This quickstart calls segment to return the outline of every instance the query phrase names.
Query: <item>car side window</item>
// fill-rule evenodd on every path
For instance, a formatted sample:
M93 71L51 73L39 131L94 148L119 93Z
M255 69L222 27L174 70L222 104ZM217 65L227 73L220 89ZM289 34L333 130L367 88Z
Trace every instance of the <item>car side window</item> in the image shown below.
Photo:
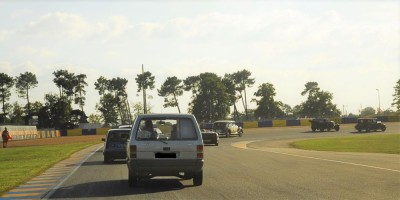
M151 119L150 121L149 119L146 120L141 120L140 125L140 127L138 131L137 138L140 139L150 139L153 133L154 130Z
M192 120L188 119L182 119L179 121L180 127L181 139L196 139L197 137L196 131L193 124Z

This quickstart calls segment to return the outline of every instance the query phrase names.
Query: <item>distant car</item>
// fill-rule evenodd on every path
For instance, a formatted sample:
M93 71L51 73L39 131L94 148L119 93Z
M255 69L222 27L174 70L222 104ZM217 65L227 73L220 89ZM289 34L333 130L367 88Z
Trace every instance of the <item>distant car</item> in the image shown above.
M237 135L241 137L242 137L243 133L243 129L237 125L236 126L235 121L227 120L221 120L213 123L213 131L217 132L219 136L220 135L225 135L226 137L230 137L230 135Z
M202 135L204 145L205 144L213 144L217 146L219 145L219 136L216 132L212 131L207 131L203 130L201 133Z
M318 130L322 132L326 130L329 131L331 131L331 129L338 131L340 130L340 125L336 123L325 118L318 118L310 120L311 124L311 129L314 133L317 129Z
M194 115L188 114L145 114L137 116L133 125L129 145L127 149L128 183L131 188L137 186L139 181L145 179L149 179L158 176L175 176L184 179L193 179L193 185L198 186L202 185L203 181L204 146L200 129ZM154 129L155 124L160 131Z
M127 155L126 147L127 143L128 138L129 140L131 129L126 128L122 128L120 129L111 129L107 132L106 137L101 140L104 141L103 157L104 155L104 163L111 163L113 160L118 159L126 159Z
M386 129L386 125L382 123L383 122L377 120L377 118L360 118L357 120L357 124L355 125L355 129L359 132L363 131L364 130L367 132L381 130L383 133Z

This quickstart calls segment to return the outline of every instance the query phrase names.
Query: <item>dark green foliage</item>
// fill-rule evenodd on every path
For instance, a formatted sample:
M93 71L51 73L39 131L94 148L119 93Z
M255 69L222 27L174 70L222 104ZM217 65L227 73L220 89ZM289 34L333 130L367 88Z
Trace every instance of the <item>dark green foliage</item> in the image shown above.
M96 90L98 90L100 95L103 95L100 99L100 103L96 107L102 114L104 121L104 126L114 126L118 125L118 120L122 124L131 123L131 115L129 110L129 106L127 102L127 98L126 87L128 80L121 78L114 78L109 80L101 76L101 77L96 80L95 86Z
M16 78L16 88L18 93L20 97L28 99L27 100L28 115L27 119L29 119L31 116L30 106L29 95L29 90L32 88L37 87L38 82L36 78L36 75L30 72L26 72L22 74L20 74L20 76ZM26 120L26 125L28 121L29 120Z
M183 93L183 89L182 80L178 79L178 78L174 76L172 77L168 77L167 79L158 91L158 95L164 97L164 107L176 107L178 108L178 112L181 113L177 98L177 96L181 96Z
M308 93L307 101L302 103L300 107L296 107L298 113L296 114L306 117L314 118L325 117L329 118L332 117L336 117L340 116L341 112L337 109L336 105L332 103L333 98L333 94L322 90L318 87L318 83L314 82L308 82L305 86L305 90L301 93L303 96Z
M276 95L274 86L270 83L264 83L258 87L260 88L253 94L257 97L259 97L260 98L251 100L256 102L258 107L256 109L254 113L255 117L265 119L270 119L284 117L284 113L285 114L281 108L283 107L283 103L279 101L274 101L274 96Z
M247 97L246 88L251 87L255 83L255 79L254 78L250 78L251 74L251 72L245 69L241 71L239 71L237 72L232 75L235 84L236 90L241 95L238 97L242 99L242 103L245 111L246 117L246 119L249 119L248 108L247 101Z
M80 106L82 113L83 111L83 106L85 105L85 101L86 99L84 95L86 94L85 86L87 86L89 85L85 82L86 76L85 74L80 74L75 77L76 79L76 85L74 90L75 96L75 104L77 104Z
M202 73L196 78L194 77L190 77L183 82L188 83L185 88L187 90L191 90L196 93L193 94L192 102L188 105L190 106L189 111L194 114L199 122L208 121L213 121L226 118L230 111L231 102L227 93L227 91L220 77L213 73Z
M138 90L136 91L140 92L143 89L154 89L154 85L155 81L154 82L155 77L149 72L148 71L137 75L137 78L135 78L136 82L138 85Z
M0 118L0 123L4 123L7 113L7 106L9 106L10 105L6 102L10 99L11 93L10 91L14 84L14 82L13 78L4 73L0 73L0 100L2 104L2 109L3 113Z
M44 106L40 109L39 116L39 126L44 127L50 128L53 127L60 130L64 129L69 128L71 112L72 110L70 102L68 98L64 96L60 97L57 96L52 94L46 94L45 97L46 102Z

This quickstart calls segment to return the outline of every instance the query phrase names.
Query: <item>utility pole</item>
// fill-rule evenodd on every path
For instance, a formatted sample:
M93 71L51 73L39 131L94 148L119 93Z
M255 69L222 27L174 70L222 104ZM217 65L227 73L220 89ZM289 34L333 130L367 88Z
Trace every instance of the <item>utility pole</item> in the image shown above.
M143 100L144 114L147 114L147 110L146 97L146 91L144 83L145 83L145 81L144 79L142 83L143 95ZM142 63L142 77L144 73L144 68Z

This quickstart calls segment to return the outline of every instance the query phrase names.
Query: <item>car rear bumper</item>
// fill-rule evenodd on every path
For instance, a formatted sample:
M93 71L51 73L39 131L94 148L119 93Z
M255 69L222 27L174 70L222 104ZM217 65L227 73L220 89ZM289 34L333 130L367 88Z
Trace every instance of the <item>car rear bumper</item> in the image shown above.
M104 156L107 157L115 159L125 159L127 157L127 153L126 150L108 150L103 152Z
M129 170L133 171L139 175L147 175L151 174L153 176L175 176L181 172L188 173L192 173L201 171L203 166L204 160L202 159L145 159L130 159L127 163Z

